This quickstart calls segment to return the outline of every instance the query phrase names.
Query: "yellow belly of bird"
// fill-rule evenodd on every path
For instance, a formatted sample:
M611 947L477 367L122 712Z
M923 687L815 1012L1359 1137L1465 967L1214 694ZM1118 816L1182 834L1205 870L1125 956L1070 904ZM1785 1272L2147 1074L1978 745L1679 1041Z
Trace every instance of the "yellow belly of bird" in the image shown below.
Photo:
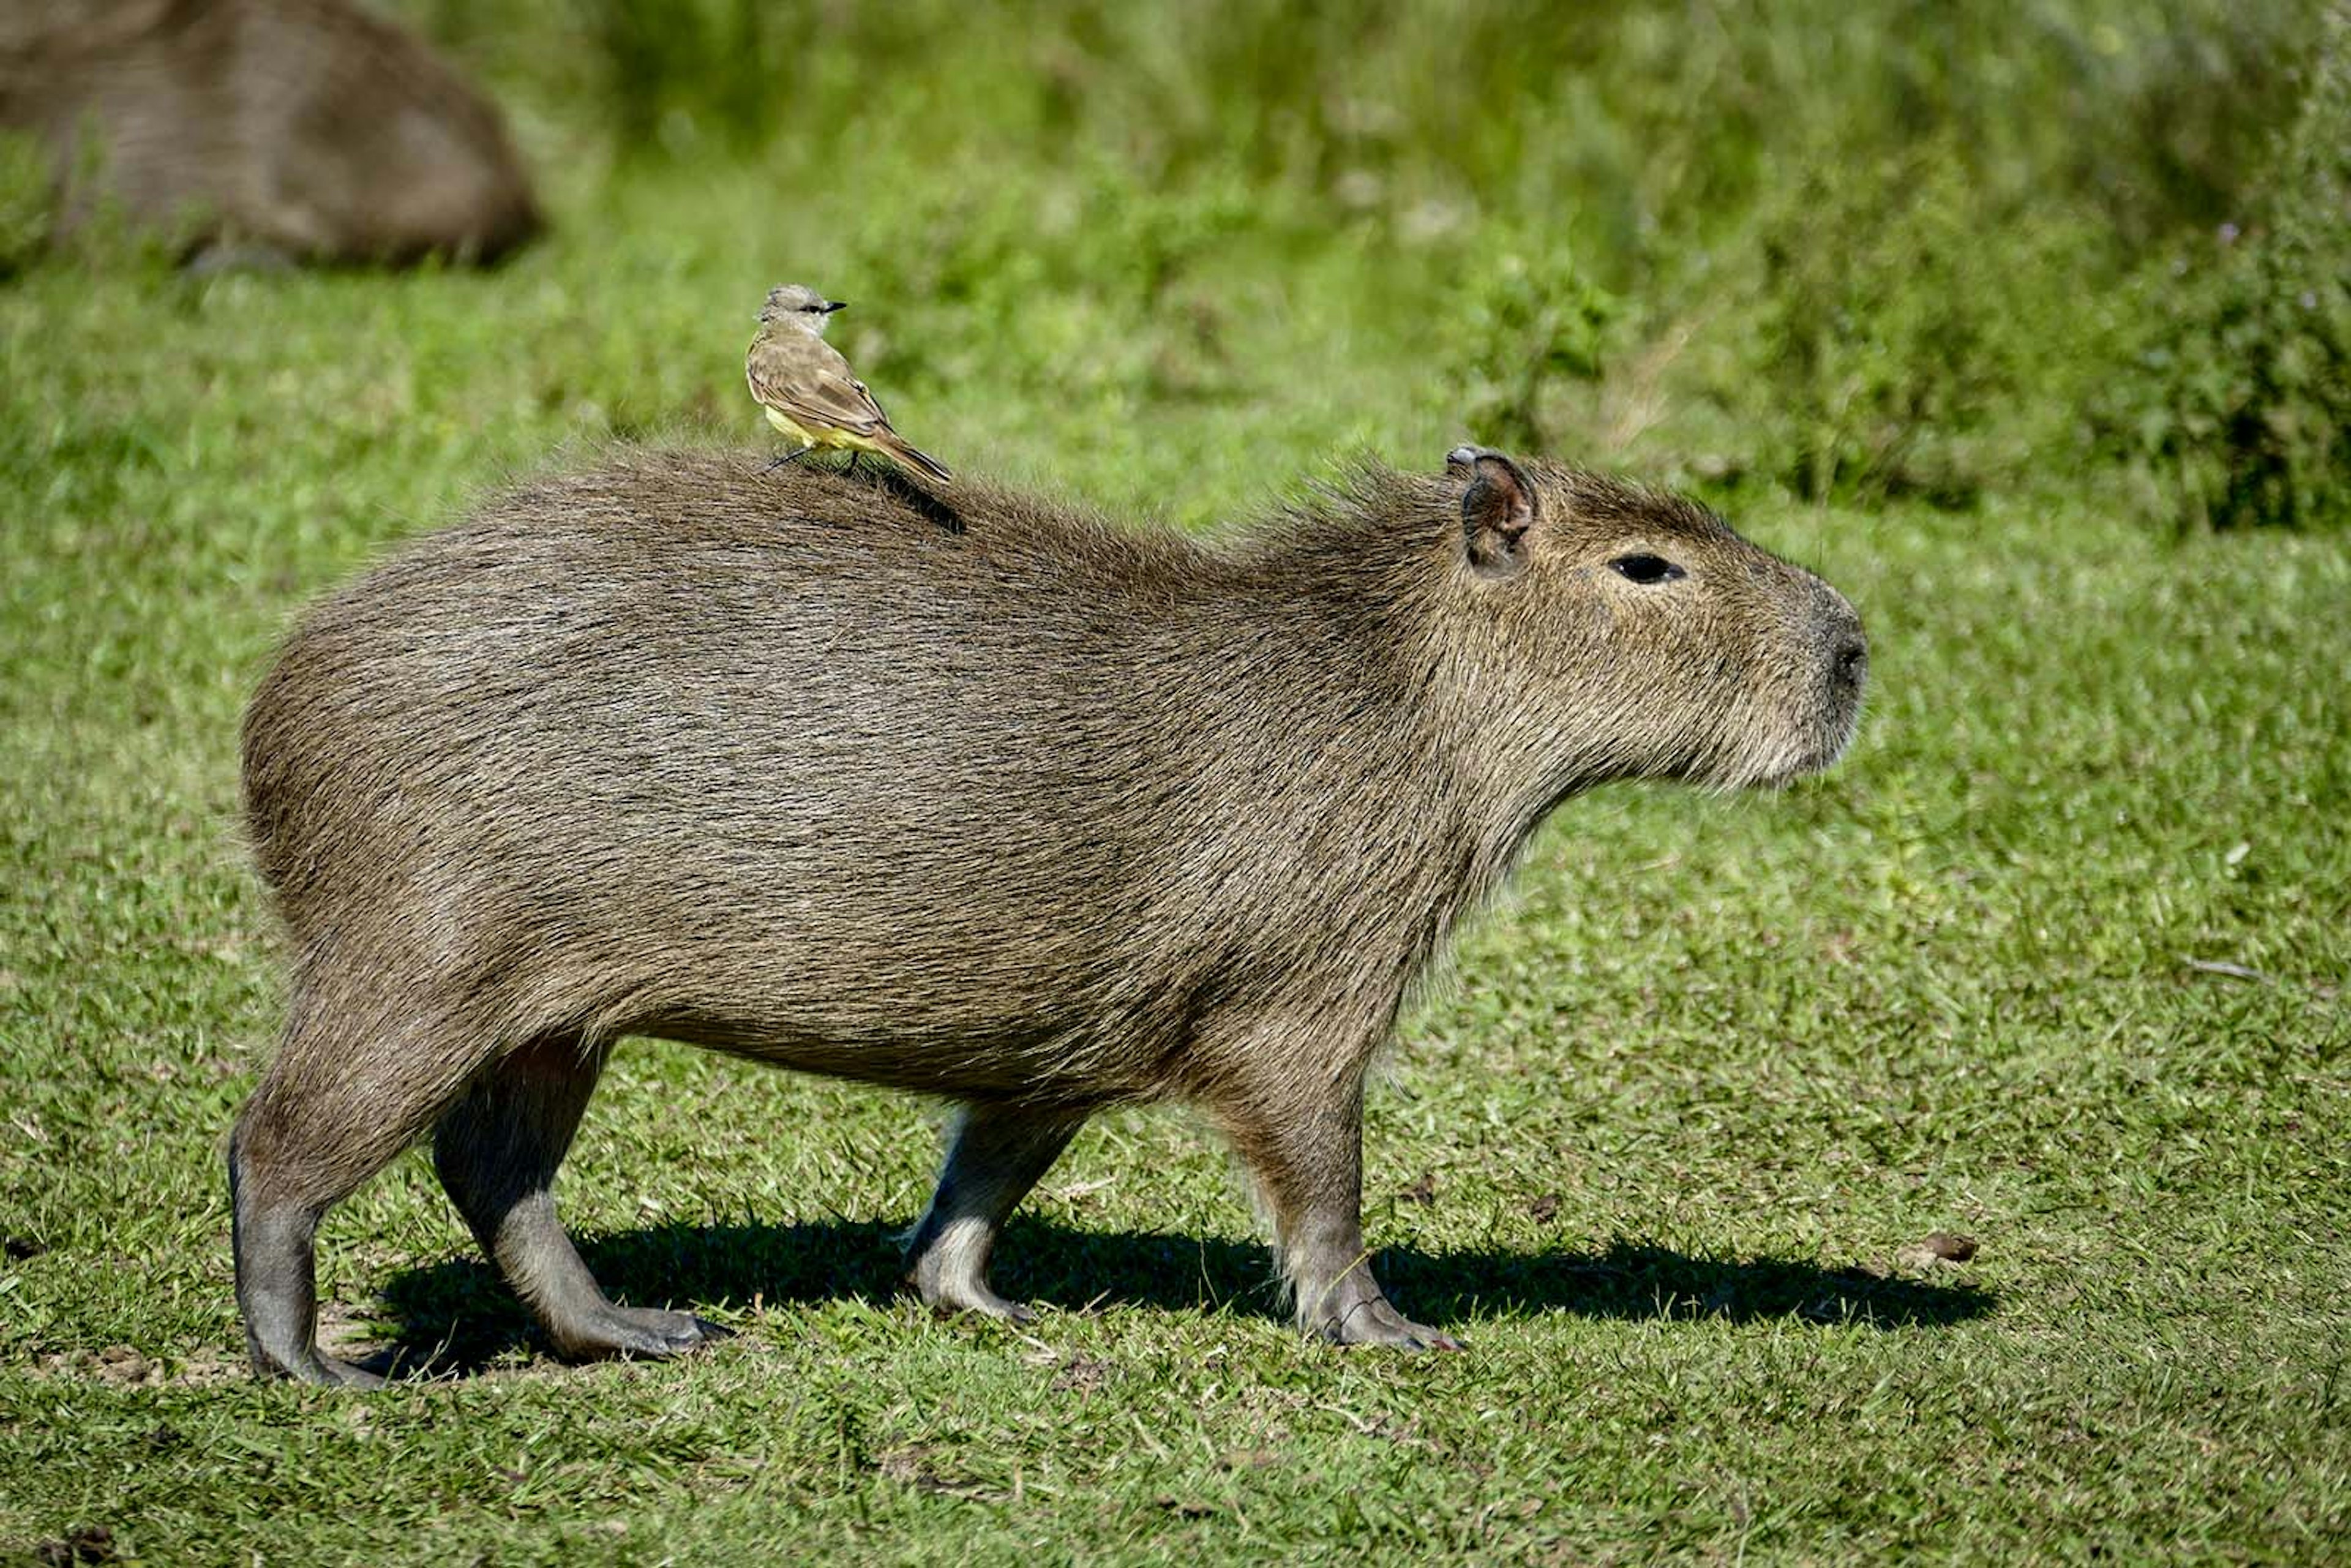
M836 428L806 426L763 404L762 408L769 423L783 434L798 443L801 450L812 447L865 452L888 456L885 448L871 438Z

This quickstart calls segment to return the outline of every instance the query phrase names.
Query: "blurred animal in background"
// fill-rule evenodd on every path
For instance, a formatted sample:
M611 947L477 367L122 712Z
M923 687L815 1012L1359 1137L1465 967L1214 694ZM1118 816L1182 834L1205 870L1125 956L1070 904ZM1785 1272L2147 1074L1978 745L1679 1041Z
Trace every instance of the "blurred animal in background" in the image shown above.
M794 284L771 288L758 316L759 329L747 355L746 374L752 394L776 429L799 444L769 467L782 466L818 448L850 451L852 470L862 453L878 453L944 484L951 479L950 470L899 436L864 382L853 374L844 357L822 340L831 314L845 307L806 286Z
M486 262L533 236L542 219L497 110L412 33L336 0L0 0L0 130L32 133L44 143L54 166L57 233L71 232L107 210L187 248L189 258L402 264L431 256Z

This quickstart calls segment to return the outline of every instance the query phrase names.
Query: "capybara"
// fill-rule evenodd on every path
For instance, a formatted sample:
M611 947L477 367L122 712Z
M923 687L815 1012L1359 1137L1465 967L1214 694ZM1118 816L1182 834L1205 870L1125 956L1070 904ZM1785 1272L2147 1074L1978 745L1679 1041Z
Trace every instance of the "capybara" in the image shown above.
M244 796L253 847L290 935L291 1002L278 1054L238 1121L230 1154L239 1298L256 1368L326 1383L370 1380L315 1343L313 1234L322 1214L426 1131L455 1205L563 1355L670 1354L713 1332L687 1312L612 1304L558 1222L551 1184L614 1040L644 1034L945 1098L959 1107L936 1191L909 1242L908 1281L935 1309L1023 1316L989 1287L990 1251L1005 1219L1092 1112L1137 1101L1189 1102L1223 1130L1261 1190L1301 1325L1338 1342L1449 1347L1391 1306L1368 1269L1359 1220L1364 1080L1416 983L1560 802L1604 780L1675 777L1722 787L1779 783L1830 764L1855 734L1867 656L1856 612L1822 580L1750 544L1702 507L1568 467L1461 447L1438 475L1373 469L1273 520L1212 538L1121 525L976 479L946 504L906 476L761 470L763 454L637 451L523 489L404 548L304 617L262 682L244 724Z
M105 204L195 249L238 256L266 254L300 261L405 263L431 254L488 260L528 238L541 225L537 204L496 110L412 34L340 0L18 0L0 20L0 129L37 132L54 150L65 228Z

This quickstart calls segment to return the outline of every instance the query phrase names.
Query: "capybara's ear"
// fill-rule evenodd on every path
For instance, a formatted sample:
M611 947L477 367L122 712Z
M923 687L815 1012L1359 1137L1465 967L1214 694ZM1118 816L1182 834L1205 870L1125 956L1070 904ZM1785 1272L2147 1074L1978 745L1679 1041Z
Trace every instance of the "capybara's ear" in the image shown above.
M1461 504L1465 549L1472 569L1483 577L1505 578L1518 575L1524 568L1528 552L1525 538L1539 517L1533 487L1520 469L1505 455L1493 449L1463 445L1447 454L1447 473L1468 479Z

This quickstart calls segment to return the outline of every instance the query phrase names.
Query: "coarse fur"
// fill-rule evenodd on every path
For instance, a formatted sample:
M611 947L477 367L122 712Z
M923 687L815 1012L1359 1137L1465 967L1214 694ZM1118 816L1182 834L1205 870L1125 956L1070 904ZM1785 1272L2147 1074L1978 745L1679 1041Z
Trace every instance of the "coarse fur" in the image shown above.
M532 236L542 220L496 110L412 33L340 0L23 0L0 24L0 127L38 132L55 152L64 228L112 203L132 220L214 256L330 262L408 262L431 255L491 260Z
M1211 538L1120 525L977 479L956 491L956 529L922 526L941 503L905 482L760 467L749 455L641 451L528 486L403 549L307 615L260 685L244 727L245 803L255 851L292 940L292 996L282 1046L233 1140L240 1291L257 1368L326 1381L364 1381L314 1344L310 1239L319 1215L427 1130L457 1207L567 1354L668 1354L703 1337L696 1319L607 1302L555 1221L550 1183L612 1039L641 1033L951 1099L962 1107L937 1194L913 1238L910 1280L935 1307L1019 1314L987 1285L987 1258L1005 1218L1092 1112L1170 1098L1205 1108L1259 1184L1302 1322L1336 1340L1449 1345L1387 1304L1365 1265L1359 1222L1362 1081L1416 980L1561 800L1605 780L1665 776L1724 786L1775 783L1827 765L1854 734L1866 655L1853 609L1820 580L1745 542L1704 508L1571 468L1464 448L1439 476L1373 469L1266 525Z

